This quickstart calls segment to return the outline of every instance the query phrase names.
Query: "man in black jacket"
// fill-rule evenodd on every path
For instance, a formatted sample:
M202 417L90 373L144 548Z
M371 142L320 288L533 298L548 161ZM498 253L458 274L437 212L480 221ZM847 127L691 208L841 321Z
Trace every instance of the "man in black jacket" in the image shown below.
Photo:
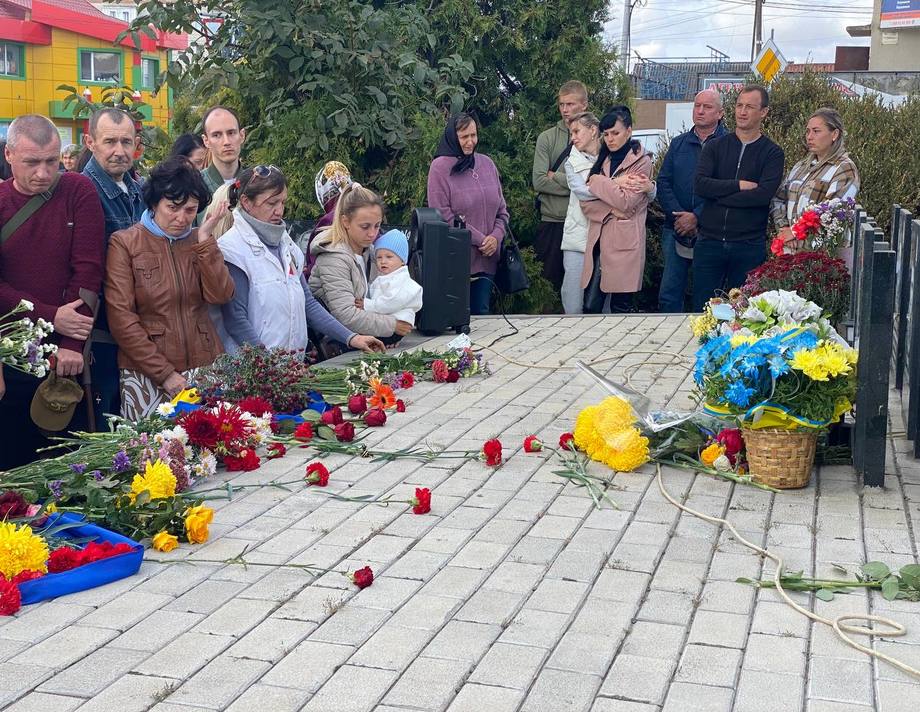
M784 156L782 149L761 133L761 125L768 112L768 95L764 87L749 84L739 93L735 108L735 131L707 142L700 156L695 179L695 193L705 199L698 227L699 237L694 248L693 269L693 309L698 312L719 289L727 291L743 284L748 272L764 262L766 255L766 231L770 203L783 178Z

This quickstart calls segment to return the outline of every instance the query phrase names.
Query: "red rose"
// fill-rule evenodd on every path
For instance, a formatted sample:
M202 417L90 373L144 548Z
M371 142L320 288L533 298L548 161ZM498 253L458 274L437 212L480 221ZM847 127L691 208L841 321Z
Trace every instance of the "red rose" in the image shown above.
M49 573L58 573L67 571L81 565L81 552L65 546L52 551L47 562L47 566Z
M260 417L273 411L272 405L267 399L256 396L249 396L239 401L237 405L240 409L255 416Z
M334 427L334 433L337 439L342 442L350 442L354 439L355 431L354 425L350 422L344 422Z
M367 409L367 403L366 396L360 394L350 396L348 400L348 410L353 414L358 415L364 413Z
M260 459L254 449L243 449L238 456L225 456L223 461L228 471L251 471L259 468L260 464Z
M743 436L739 429L724 429L717 434L716 440L724 447L726 455L732 464L736 464L736 459L738 455L744 448Z
M364 416L364 423L370 427L379 427L384 425L387 419L386 413L380 408L371 408Z
M405 389L413 387L415 381L414 376L410 371L404 371L400 378L400 387Z
M447 365L443 360L438 359L432 362L431 371L432 369L433 380L438 383L442 383L447 381L449 372L449 369Z
M431 511L431 493L429 488L416 488L414 499L410 502L413 506L413 514L425 514Z
M303 422L298 425L295 430L293 436L298 441L306 442L312 439L314 435L312 424L309 422Z
M335 406L332 408L327 410L321 414L321 419L322 423L331 426L337 425L344 422L342 411L339 406Z
M21 595L18 586L12 582L0 576L0 615L7 616L12 615L19 611L21 607Z
M330 474L326 466L319 462L309 463L306 469L306 474L305 479L308 484L324 487L328 484Z
M497 466L501 464L502 460L502 445L498 439L490 439L484 443L482 451L487 465L492 466Z
M349 577L358 588L363 589L372 585L374 578L373 571L368 565L363 568L355 571Z
M285 445L282 443L276 443L278 442L269 444L268 449L267 459L274 459L282 457L286 454L287 450Z
M543 444L534 434L526 437L523 444L525 452L529 453L540 452L543 448Z
M399 398L396 402L396 412L402 413L406 411L406 407L404 402L400 399Z
M574 437L572 433L566 432L561 435L559 439L559 445L562 449L575 451Z
M456 383L460 378L460 372L455 369L450 369L447 375L447 379L446 379L448 383Z

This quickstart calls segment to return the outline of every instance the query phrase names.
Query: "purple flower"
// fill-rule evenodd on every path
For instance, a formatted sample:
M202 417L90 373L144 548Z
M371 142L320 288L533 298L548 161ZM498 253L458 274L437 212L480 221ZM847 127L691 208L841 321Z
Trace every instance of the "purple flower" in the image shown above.
M51 493L55 500L60 500L62 496L63 492L63 480L53 480L48 483L48 486Z
M90 474L96 481L100 481L105 478L104 477L100 470L96 469L98 470L93 470Z
M127 470L131 467L131 462L130 458L124 450L120 451L114 455L112 469L114 473L121 473Z
M30 342L27 347L27 358L28 362L32 365L36 365L41 357L41 353L38 344L35 342Z
M70 465L70 469L71 469L73 473L78 475L83 474L86 469L87 465L85 464L74 463Z

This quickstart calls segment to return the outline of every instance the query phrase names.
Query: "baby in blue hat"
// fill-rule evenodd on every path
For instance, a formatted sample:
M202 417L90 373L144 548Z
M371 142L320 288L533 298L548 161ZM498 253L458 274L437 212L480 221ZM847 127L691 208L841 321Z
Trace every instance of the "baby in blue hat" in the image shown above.
M401 231L394 229L377 238L374 244L374 253L377 270L377 276L369 286L369 296L363 300L356 300L356 306L370 312L391 315L414 326L415 314L422 306L422 287L411 279L407 266L409 251L407 236Z

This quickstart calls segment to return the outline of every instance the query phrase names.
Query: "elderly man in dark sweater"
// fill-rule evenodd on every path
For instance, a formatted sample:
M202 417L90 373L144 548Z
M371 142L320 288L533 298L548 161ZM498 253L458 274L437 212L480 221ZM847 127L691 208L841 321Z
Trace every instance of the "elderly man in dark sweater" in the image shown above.
M8 312L24 298L35 306L29 317L42 318L54 325L54 338L58 346L56 370L59 376L79 375L84 369L83 348L93 324L90 310L79 297L79 290L83 287L96 295L101 289L104 262L104 219L99 199L89 178L76 173L58 174L60 136L51 121L40 115L26 115L16 119L9 127L5 152L14 178L0 184L0 224L7 224L34 196L53 190L53 195L0 245L0 314ZM30 418L30 404L41 379L3 367L6 392L0 402L0 430L3 434L3 444L0 448L0 471L36 460L36 449L49 443Z
M768 94L762 86L748 85L739 93L735 108L735 132L707 141L700 155L694 185L696 194L705 199L698 226L698 237L693 254L693 311L701 311L706 302L721 290L727 291L742 285L748 272L764 262L766 255L766 230L770 204L784 176L784 154L781 148L761 133L761 125L768 112Z

